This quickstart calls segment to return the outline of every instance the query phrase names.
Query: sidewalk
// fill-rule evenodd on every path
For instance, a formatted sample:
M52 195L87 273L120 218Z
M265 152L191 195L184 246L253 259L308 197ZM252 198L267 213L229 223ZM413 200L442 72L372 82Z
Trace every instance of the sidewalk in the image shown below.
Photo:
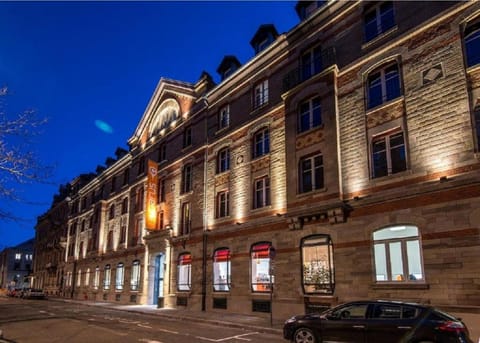
M133 313L140 313L158 316L174 320L208 323L219 326L242 328L253 331L275 334L281 337L283 333L282 329L284 321L274 320L272 326L269 317L262 318L255 316L225 312L208 311L202 312L183 309L157 308L156 305L122 305L113 303L78 300L50 297L48 301L56 301L80 304L87 306L96 306L121 311L125 311Z

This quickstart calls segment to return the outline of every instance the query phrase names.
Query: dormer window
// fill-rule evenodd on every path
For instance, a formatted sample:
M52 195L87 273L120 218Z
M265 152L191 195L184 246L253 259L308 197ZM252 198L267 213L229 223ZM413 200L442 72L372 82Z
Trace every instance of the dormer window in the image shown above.
M300 20L304 20L308 18L319 8L320 8L328 3L328 1L327 0L324 0L320 1L298 1L296 7L295 7L298 17L299 15Z
M217 72L220 76L222 80L226 79L227 78L235 72L241 65L237 58L232 55L228 55L223 58L223 59L221 63L217 69Z
M275 28L273 24L268 24L264 25L261 25L252 39L250 43L254 49L256 54L264 50L275 41L278 36L278 33Z

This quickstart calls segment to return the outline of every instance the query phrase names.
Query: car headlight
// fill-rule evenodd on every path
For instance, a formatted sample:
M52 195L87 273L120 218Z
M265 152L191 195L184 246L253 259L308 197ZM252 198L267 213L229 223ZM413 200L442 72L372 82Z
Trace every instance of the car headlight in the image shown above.
M296 322L296 317L292 317L288 319L285 321L285 324L290 324Z

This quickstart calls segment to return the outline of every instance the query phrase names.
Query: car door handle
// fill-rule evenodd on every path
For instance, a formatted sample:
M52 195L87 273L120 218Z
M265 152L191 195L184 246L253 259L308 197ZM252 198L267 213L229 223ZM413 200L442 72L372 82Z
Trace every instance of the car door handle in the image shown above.
M399 326L396 328L401 329L410 329L413 327L409 326Z
M353 325L353 328L358 329L363 329L366 327L363 325Z

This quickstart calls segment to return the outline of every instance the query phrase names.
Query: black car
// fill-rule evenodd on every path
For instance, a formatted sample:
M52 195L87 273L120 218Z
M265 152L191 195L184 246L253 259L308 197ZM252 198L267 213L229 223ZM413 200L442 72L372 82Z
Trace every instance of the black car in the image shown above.
M468 329L461 320L452 316L433 307L412 303L379 300L377 301L361 301L346 303L319 314L310 314L294 316L285 322L283 330L284 338L295 343L346 342L355 343L443 343L474 343L469 337Z

